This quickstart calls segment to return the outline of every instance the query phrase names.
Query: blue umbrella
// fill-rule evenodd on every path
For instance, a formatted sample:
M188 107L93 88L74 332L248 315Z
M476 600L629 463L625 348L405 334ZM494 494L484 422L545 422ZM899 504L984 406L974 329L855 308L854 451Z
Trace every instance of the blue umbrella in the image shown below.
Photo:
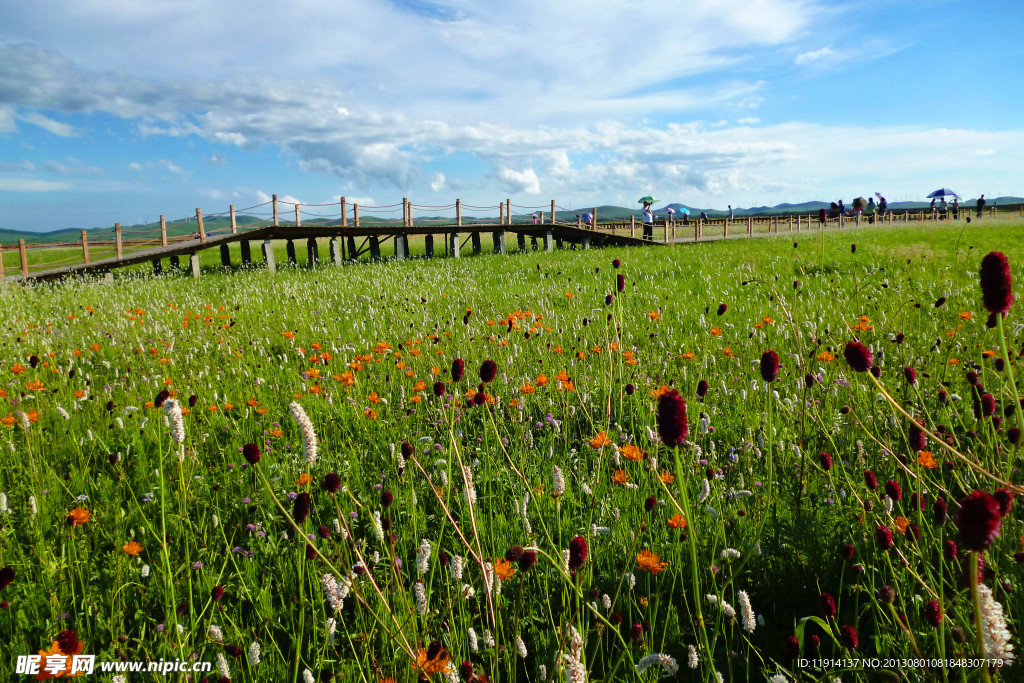
M946 188L942 188L928 194L926 198L939 198L947 196L960 196L956 192L950 189Z
M684 207L680 207L678 210L679 213L688 215L690 214L690 210L688 208Z

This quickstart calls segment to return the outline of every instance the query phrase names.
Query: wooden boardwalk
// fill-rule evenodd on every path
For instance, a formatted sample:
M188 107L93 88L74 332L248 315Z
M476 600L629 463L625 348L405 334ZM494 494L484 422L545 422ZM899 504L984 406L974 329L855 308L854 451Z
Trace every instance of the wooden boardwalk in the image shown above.
M541 225L509 225L497 224L449 225L437 224L414 226L369 225L358 226L294 225L267 226L233 233L208 235L204 241L198 238L180 239L161 246L131 251L118 256L54 268L8 274L4 280L16 282L44 282L79 276L113 273L116 269L152 263L155 274L163 271L163 260L168 259L172 268L180 268L183 256L188 262L187 269L194 276L200 276L199 253L209 249L220 249L222 266L231 266L229 244L240 243L242 265L264 264L270 272L277 272L272 242L285 240L289 263L298 263L295 244L304 242L307 260L310 264L321 263L318 240L329 239L329 262L339 265L346 260L355 260L367 253L371 259L381 259L381 244L387 240L394 240L395 259L409 258L409 236L425 237L427 258L439 255L435 237L443 237L441 247L447 256L458 257L468 249L477 254L483 251L483 236L489 235L495 253L507 253L509 234L514 235L518 251L536 248L551 251L568 243L584 249L594 246L651 246L665 243L646 241L632 236L626 231L595 230L557 223ZM258 260L252 256L254 242L260 251Z

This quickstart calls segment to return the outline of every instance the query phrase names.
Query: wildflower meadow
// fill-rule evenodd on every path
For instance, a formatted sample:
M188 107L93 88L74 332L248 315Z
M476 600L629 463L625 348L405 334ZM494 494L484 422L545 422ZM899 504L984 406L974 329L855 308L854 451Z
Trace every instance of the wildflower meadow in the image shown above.
M52 285L0 285L0 674L3 680L351 681L396 683L406 681L995 681L1024 680L1016 648L1024 613L1020 377L1024 374L1020 279L1024 223L995 225L881 228L693 245L284 268L274 276L260 269L210 270L200 278L139 273ZM169 676L109 668L71 672L72 658L84 654L106 663L177 661ZM39 655L37 671L15 670L23 655Z

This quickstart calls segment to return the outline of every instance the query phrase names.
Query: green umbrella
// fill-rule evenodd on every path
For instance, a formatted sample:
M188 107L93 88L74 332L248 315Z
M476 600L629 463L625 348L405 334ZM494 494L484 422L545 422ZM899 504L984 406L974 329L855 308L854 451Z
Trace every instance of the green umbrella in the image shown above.
M654 197L650 195L647 195L638 200L638 203L643 203L645 202L654 204L652 203L659 201L658 198Z

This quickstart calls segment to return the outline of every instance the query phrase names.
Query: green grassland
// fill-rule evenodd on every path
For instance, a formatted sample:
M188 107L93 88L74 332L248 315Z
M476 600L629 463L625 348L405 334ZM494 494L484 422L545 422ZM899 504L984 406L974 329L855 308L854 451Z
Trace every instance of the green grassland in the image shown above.
M219 659L234 681L381 680L658 680L822 681L1013 680L1021 664L989 670L957 658L990 655L1002 642L991 600L999 604L1015 645L1024 608L1020 582L1022 523L1020 452L1009 432L1021 426L1013 377L1022 375L1020 296L999 329L988 329L977 277L981 258L992 249L1004 252L1016 274L1024 260L1024 222L873 228L658 247L353 263L316 266L285 267L283 242L274 246L280 270L220 269L217 249L202 253L203 277L152 276L150 266L118 271L114 284L92 277L49 286L0 283L0 566L14 573L0 593L0 677L15 681L14 657L47 649L67 629L99 660ZM955 514L965 495L1010 490L1012 504L983 555L982 589L971 588L970 553ZM688 437L677 449L662 443L658 395L675 388L687 403ZM880 379L848 367L842 350L855 336L870 347ZM155 400L164 388L187 409L182 445ZM998 418L974 415L968 369L994 400ZM931 430L923 455L911 448L909 421L894 403ZM313 460L293 406L307 413L319 445ZM759 364L766 349L782 360L777 378L766 383ZM916 665L848 663L862 657L934 659ZM792 648L803 656L848 662L798 666ZM343 605L330 600L331 583L345 585ZM483 361L496 362L494 380L481 382ZM465 360L465 378L452 379L453 360ZM244 445L259 446L258 463L246 462ZM891 548L879 543L880 526L894 534Z

